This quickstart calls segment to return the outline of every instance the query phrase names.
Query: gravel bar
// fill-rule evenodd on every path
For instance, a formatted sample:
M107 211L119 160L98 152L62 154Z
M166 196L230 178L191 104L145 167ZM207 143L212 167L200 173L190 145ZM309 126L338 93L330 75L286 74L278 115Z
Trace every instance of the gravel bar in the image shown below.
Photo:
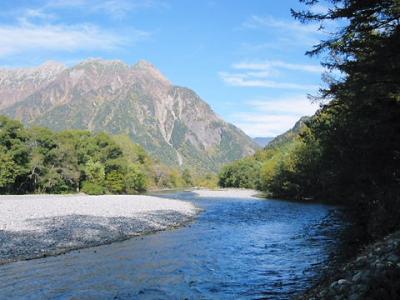
M106 195L98 196L76 195L20 195L16 196L0 196L0 264L18 260L29 259L64 253L70 250L83 248L105 244L126 239L130 237L180 226L192 220L199 210L190 203L182 201L143 195Z

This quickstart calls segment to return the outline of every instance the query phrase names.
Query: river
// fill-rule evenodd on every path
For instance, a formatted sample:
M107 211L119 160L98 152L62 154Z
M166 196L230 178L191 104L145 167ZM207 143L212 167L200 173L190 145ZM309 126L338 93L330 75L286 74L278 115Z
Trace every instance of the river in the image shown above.
M161 232L107 245L70 252L64 255L0 265L0 299L24 298L29 299L204 299L288 299L312 286L319 278L333 257L340 255L341 247L340 234L346 227L340 216L340 209L329 205L249 198L200 198L190 191L162 195L192 202L204 210L192 223L182 228Z

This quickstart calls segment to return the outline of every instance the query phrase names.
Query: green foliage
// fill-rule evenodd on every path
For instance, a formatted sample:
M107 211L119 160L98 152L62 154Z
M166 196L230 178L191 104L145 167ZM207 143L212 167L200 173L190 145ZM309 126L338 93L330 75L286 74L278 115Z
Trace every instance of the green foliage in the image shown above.
M184 169L182 173L182 177L185 185L188 186L193 186L193 179L191 173L189 169Z
M45 128L35 127L27 129L19 122L0 115L0 193L26 193L30 192L45 193L65 193L82 191L89 194L119 193L133 193L144 192L148 187L156 189L168 187L173 188L192 185L190 174L186 171L185 176L178 170L172 169L152 160L141 146L132 143L128 136L122 135L112 137L104 133L93 133L82 130L72 130L62 131L57 133Z
M85 181L84 180L82 187L82 192L83 192L90 195L99 195L107 193L105 187L96 183Z
M112 170L111 172L107 174L106 181L106 186L108 190L112 193L120 194L124 192L125 192L125 184L124 173L123 175L120 171Z
M85 168L85 174L88 181L99 184L103 184L105 177L105 169L103 164L102 164L98 161L94 162L90 160L86 163Z
M0 167L0 190L3 194L14 190L17 192L21 192L26 186L25 178L29 172L29 164L31 159L29 149L28 141L29 137L27 132L20 122L12 120L4 116L0 116L0 162L2 163Z
M211 189L215 189L218 188L218 184L219 178L218 176L212 173L209 173L205 175L197 178L195 178L195 186L207 188Z
M323 26L325 21L342 21L343 27L326 40L315 46L310 55L327 53L323 64L329 68L338 70L343 74L338 78L328 78L328 87L320 91L321 109L310 119L305 121L299 130L290 132L277 139L252 158L254 164L261 162L260 187L275 197L305 199L311 198L345 204L351 207L367 231L374 234L382 234L397 228L400 214L400 83L398 74L400 74L400 4L397 0L369 1L356 0L350 1L341 1L331 0L333 7L325 13L313 13L312 9L308 11L292 12L302 22L317 21ZM233 172L237 169L241 172L237 163L226 168L219 181L230 179L234 186L250 185L251 180L244 184L238 180L240 174ZM320 1L304 1L305 5L313 6Z
M146 190L147 188L147 178L144 173L140 170L140 166L139 166L135 164L131 164L128 168L128 172L125 178L125 182L126 190L129 193L133 193L142 192Z
M0 148L0 188L4 189L10 185L15 181L17 173L13 171L15 170L17 165L16 164L13 160L11 156L7 152Z
M248 158L231 163L223 168L219 175L219 186L224 187L253 188L251 189L259 188L260 184L259 177L260 179L260 170L261 166L260 163L251 158Z

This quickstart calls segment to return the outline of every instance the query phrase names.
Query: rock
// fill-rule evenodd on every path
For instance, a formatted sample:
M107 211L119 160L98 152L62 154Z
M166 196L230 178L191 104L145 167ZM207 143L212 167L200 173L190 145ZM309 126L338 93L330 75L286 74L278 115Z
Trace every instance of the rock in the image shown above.
M336 282L340 285L347 285L351 283L347 280L345 279L341 279Z
M320 291L318 295L319 297L324 298L327 294L328 293L327 290L323 289L325 290Z
M357 300L361 298L360 295L356 294L353 294L349 296L348 299L349 300Z
M331 282L330 289L336 289L337 285L338 287L338 282L336 281L335 280L332 284Z
M392 254L388 256L387 259L389 261L395 263L399 261L399 256L396 255L396 254Z
M365 262L367 260L366 256L359 256L356 260L356 262Z
M384 269L385 267L385 265L379 262L377 263L375 263L375 268L379 271Z
M361 271L357 273L352 277L352 281L354 282L358 282L360 281L363 274Z

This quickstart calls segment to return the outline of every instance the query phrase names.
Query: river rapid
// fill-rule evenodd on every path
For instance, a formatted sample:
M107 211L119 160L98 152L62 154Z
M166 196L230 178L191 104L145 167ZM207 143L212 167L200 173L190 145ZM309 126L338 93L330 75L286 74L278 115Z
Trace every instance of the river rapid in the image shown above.
M340 257L342 246L340 236L346 227L339 208L330 205L252 198L241 198L233 196L201 197L192 192L179 192L160 196L190 201L203 210L193 222L182 228L161 232L107 245L70 252L64 255L0 265L0 299L205 299L288 299L302 293L316 283L334 257Z

